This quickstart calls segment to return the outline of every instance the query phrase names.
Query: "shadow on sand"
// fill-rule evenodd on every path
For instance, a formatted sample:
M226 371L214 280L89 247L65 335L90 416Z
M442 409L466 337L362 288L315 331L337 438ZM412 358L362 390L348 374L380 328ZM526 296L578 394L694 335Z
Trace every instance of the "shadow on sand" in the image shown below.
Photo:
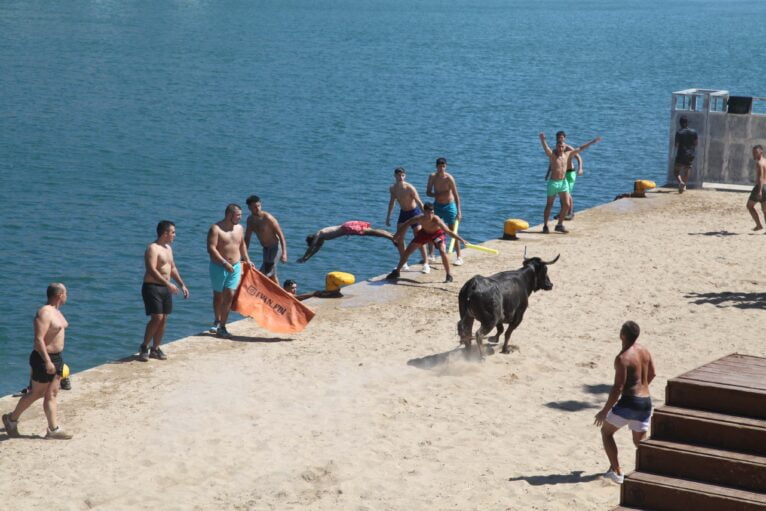
M693 232L687 233L691 236L713 236L718 237L735 236L739 234L729 231L723 230L721 231L699 232Z
M581 411L587 409L595 409L600 407L595 404L589 402L583 401L567 400L565 401L558 401L546 403L545 406L553 409L570 412L574 412Z
M691 292L684 296L691 299L690 303L699 304L711 304L720 308L729 307L734 307L742 309L766 309L766 293L721 292L701 293L697 293Z
M607 394L612 390L612 385L606 384L595 384L591 385L586 383L583 387L583 391L590 394Z
M573 471L568 474L557 474L533 476L521 476L510 478L507 481L525 481L529 484L535 486L562 484L574 484L594 481L601 478L603 474L597 473L583 476L583 471Z

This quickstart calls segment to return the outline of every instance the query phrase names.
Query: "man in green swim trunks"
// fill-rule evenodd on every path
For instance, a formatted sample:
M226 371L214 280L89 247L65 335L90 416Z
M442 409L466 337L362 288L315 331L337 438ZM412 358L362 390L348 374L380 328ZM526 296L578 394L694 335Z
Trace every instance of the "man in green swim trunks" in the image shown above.
M573 159L569 159L566 171L566 179L569 186L569 210L568 214L565 214L565 220L569 221L574 218L573 196L573 191L577 176L581 176L583 173L583 162L580 155L576 154ZM557 144L563 142L565 151L568 152L574 149L572 146L566 143L566 133L562 130L556 133ZM545 179L547 180L551 171L550 164ZM574 161L577 160L577 168L575 168ZM560 211L559 216L565 213ZM558 216L554 218L558 219Z
M544 150L549 159L550 167L550 178L547 185L547 201L544 213L544 222L543 233L549 233L548 222L555 198L559 196L561 207L561 211L555 231L565 233L569 232L564 227L563 222L570 210L569 184L566 178L566 169L570 168L572 159L590 146L600 141L602 137L598 137L577 148L566 151L565 137L557 141L554 151L547 145L545 134L541 132L539 137Z
M756 178L754 187L750 194L747 204L747 208L755 222L757 226L752 230L757 231L763 229L759 216L755 208L756 203L760 203L766 221L766 162L762 145L757 145L753 147L752 152L755 163Z

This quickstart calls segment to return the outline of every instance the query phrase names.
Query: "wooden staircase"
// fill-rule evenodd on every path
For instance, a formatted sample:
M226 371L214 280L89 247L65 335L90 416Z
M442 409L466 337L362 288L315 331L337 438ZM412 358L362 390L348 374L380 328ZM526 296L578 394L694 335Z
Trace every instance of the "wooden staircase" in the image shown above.
M666 388L666 405L656 410L652 419L651 438L639 444L636 459L636 471L626 476L621 489L620 505L613 510L677 511L766 511L766 358L732 354L693 370L669 381Z

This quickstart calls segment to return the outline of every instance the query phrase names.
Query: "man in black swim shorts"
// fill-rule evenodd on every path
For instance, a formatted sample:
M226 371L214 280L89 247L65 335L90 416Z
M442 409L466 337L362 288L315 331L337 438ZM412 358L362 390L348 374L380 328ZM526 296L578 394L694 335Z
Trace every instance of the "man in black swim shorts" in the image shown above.
M34 348L29 357L32 375L32 389L22 396L13 412L2 416L2 421L8 437L19 437L18 423L22 414L38 399L44 398L44 410L48 424L46 439L69 439L73 436L58 425L57 408L57 397L64 364L62 355L65 339L65 330L69 324L59 309L67 302L67 290L62 283L51 283L47 289L47 303L38 310L34 320Z
M163 220L157 224L157 238L153 243L149 244L145 252L145 272L142 288L142 294L146 315L151 317L146 327L143 341L139 348L139 360L146 362L150 357L164 361L167 357L160 347L168 316L172 311L172 295L178 293L179 289L171 281L172 277L181 287L184 298L188 298L189 293L175 265L171 245L175 239L176 231L174 222ZM149 342L153 343L150 351Z
M596 414L594 424L601 427L603 444L611 466L604 476L616 483L622 484L624 477L618 461L618 448L612 435L626 424L632 432L634 445L638 446L639 442L645 438L648 431L652 412L652 408L649 385L656 375L650 352L642 345L636 342L640 334L640 327L634 321L628 321L623 324L620 334L622 349L614 361L615 374L614 383L606 403L600 412Z

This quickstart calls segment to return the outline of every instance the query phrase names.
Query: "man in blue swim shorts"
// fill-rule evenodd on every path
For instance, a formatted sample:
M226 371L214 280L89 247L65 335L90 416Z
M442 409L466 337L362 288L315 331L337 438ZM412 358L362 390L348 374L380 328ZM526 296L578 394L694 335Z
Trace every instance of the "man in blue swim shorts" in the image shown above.
M548 221L556 196L559 196L561 207L558 222L555 228L556 232L567 233L563 223L571 209L570 190L569 183L566 178L566 170L573 167L572 160L588 147L600 141L600 136L577 148L569 149L565 141L565 137L557 137L557 143L554 150L549 147L544 133L540 133L539 138L545 152L549 159L549 167L550 179L546 173L547 185L547 200L544 212L544 222L543 233L549 234Z
M245 200L251 213L247 219L245 233L245 244L249 249L252 233L256 234L262 247L263 259L259 271L272 279L275 283L279 284L276 268L278 259L284 263L288 261L286 239L277 220L274 216L262 209L262 201L258 196L252 195Z
M421 215L423 204L415 187L405 181L406 177L406 170L402 167L398 167L394 170L395 182L389 189L390 195L386 220L386 225L390 227L390 218L396 201L400 207L400 211L397 223L397 228L412 218ZM426 254L425 246L421 246L420 250L422 257L422 273L430 273L430 268ZM401 256L405 251L403 236L397 243L397 247ZM414 224L411 229L415 235L421 228L419 224ZM408 266L406 262L402 269L407 270Z
M640 334L640 327L634 321L628 321L623 324L620 334L622 349L614 361L615 375L614 384L603 408L596 414L594 424L601 427L603 445L611 466L604 476L617 483L622 484L624 478L618 459L618 449L613 437L615 432L627 425L632 432L634 444L638 447L639 442L645 438L649 428L652 411L652 407L649 386L656 374L651 354L646 347L636 342Z
M445 158L439 157L436 161L436 172L429 175L427 187L427 195L434 198L435 214L442 219L448 228L453 231L455 230L457 221L462 220L461 203L454 177L446 172L447 162ZM456 258L454 265L459 266L463 264L463 260L461 256L460 243L455 243Z
M240 206L236 204L229 204L226 209L224 219L212 225L208 231L207 242L207 248L210 258L209 271L214 294L213 305L215 315L214 332L218 337L231 338L231 334L226 330L226 325L231 308L234 295L240 283L242 267L241 260L252 266L244 239L243 229L240 223L242 216L242 211Z

